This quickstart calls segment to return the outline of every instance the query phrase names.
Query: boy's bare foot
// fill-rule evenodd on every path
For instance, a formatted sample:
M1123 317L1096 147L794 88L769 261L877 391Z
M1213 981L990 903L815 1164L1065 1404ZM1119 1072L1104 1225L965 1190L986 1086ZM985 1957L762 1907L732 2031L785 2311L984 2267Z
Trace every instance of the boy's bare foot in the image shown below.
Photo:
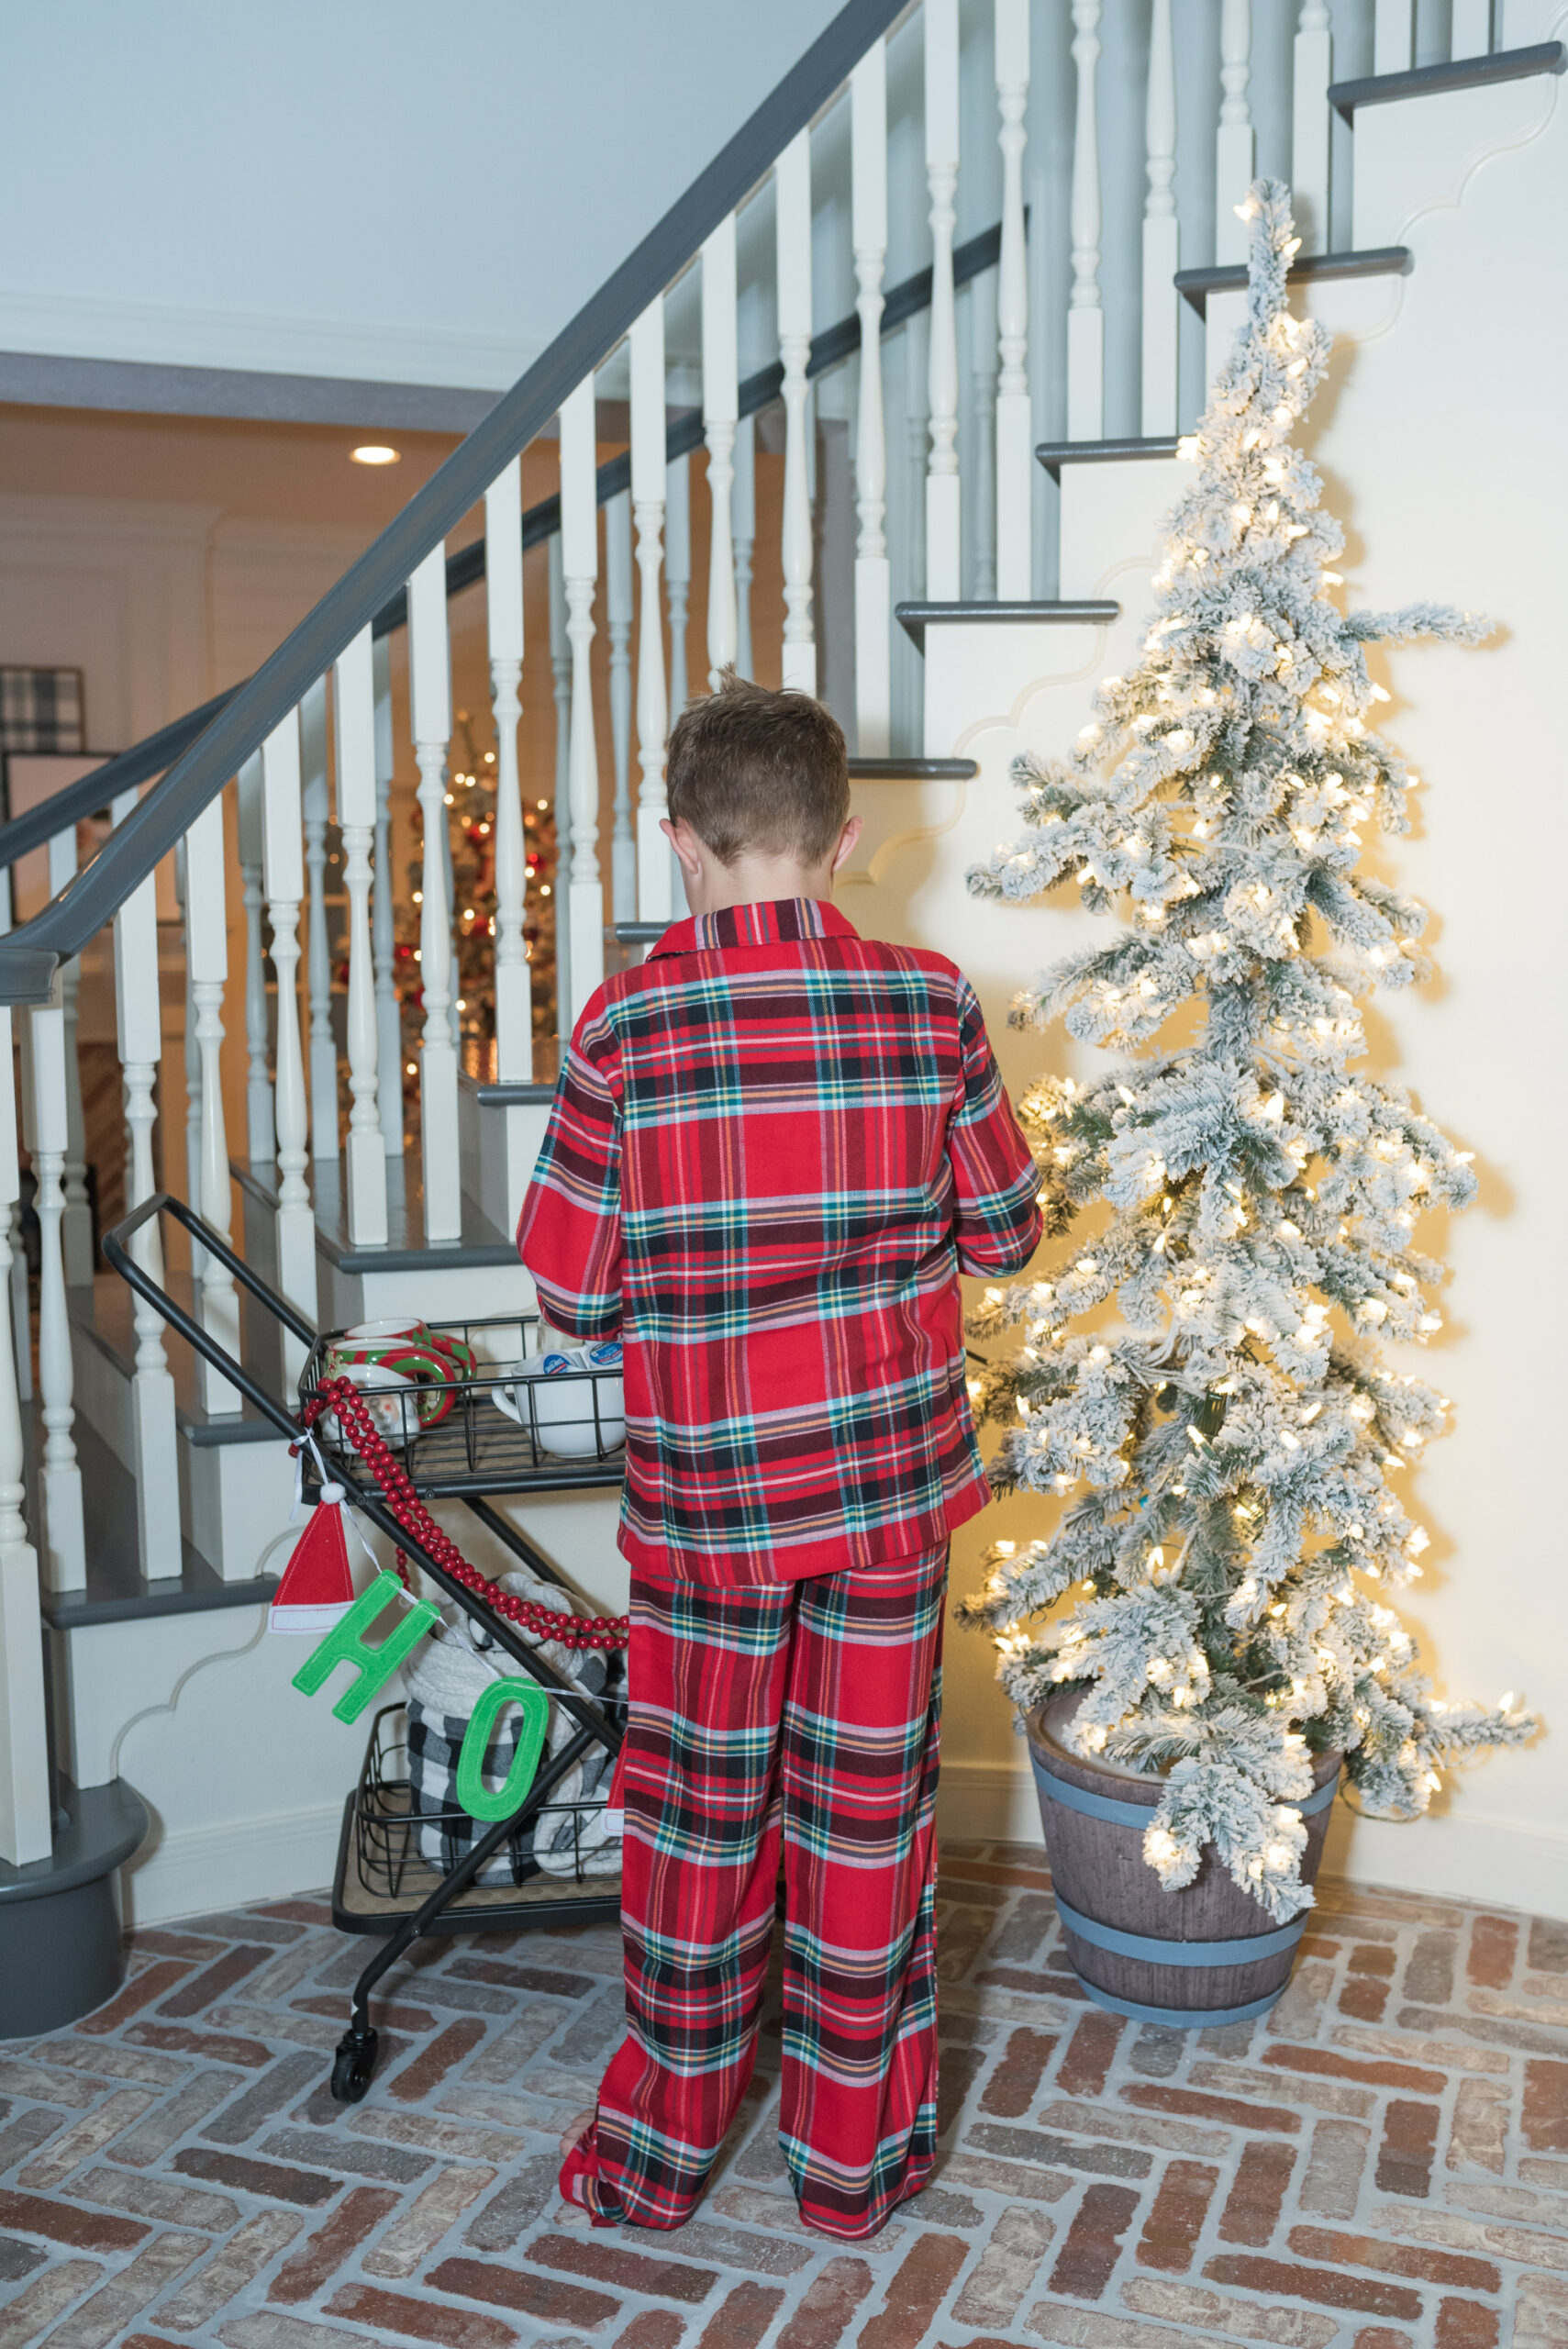
M562 2133L560 2142L560 2149L563 2157L569 2154L594 2122L596 2117L595 2109L588 2109L577 2116Z

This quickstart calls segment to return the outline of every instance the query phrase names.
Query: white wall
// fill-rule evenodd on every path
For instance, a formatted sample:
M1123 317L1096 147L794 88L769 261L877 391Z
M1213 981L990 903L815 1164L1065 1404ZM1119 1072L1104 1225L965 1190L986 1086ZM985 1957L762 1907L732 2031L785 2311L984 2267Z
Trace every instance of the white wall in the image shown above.
M13 95L0 152L0 216L8 223L0 273L0 351L504 389L671 204L837 12L838 0L690 0L652 7L644 0L469 0L444 7L412 0L267 0L262 7L214 7L208 0L11 0L0 17L0 80Z

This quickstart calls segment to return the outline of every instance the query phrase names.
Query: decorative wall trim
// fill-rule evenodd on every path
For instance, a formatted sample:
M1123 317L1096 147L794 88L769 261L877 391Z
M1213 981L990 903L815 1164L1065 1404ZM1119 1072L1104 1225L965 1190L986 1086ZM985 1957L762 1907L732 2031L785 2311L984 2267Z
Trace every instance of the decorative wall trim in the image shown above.
M495 402L492 390L228 367L192 367L0 350L0 402L108 411L229 417L267 422L286 421L390 431L426 430L463 434L472 429Z
M22 356L139 364L174 371L309 377L404 387L433 385L502 392L537 359L543 346L537 337L477 335L370 322L202 309L0 288L0 349Z
M314 1890L330 1885L343 1809L339 1802L316 1809L166 1833L159 1826L137 1861L120 1873L126 1925L141 1926Z

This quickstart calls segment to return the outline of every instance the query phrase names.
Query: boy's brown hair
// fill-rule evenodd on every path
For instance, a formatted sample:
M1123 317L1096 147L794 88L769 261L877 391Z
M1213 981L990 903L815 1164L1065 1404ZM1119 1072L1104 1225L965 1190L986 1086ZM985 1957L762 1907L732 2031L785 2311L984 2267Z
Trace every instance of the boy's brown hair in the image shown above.
M846 741L838 722L821 704L800 691L766 689L725 670L717 692L687 705L670 736L667 763L668 808L672 824L684 820L727 868L747 852L818 865L831 854L851 812Z

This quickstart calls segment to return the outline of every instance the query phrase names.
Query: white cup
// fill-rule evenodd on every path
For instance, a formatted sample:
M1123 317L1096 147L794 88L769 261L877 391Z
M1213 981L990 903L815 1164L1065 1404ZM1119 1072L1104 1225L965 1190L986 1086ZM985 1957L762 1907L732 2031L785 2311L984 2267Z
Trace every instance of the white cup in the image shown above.
M511 1366L515 1384L492 1390L498 1407L528 1431L537 1430L539 1444L557 1457L588 1460L617 1449L625 1442L624 1384L621 1375L601 1371L594 1380L566 1375L563 1364L574 1372L591 1367L589 1346L571 1348L553 1347Z
M336 1375L346 1379L361 1393L374 1429L387 1445L401 1446L420 1430L417 1403L404 1403L399 1397L412 1394L414 1383L391 1367L378 1363L350 1364ZM360 1457L360 1448L349 1430L340 1428L336 1412L326 1414L324 1425L328 1442Z

